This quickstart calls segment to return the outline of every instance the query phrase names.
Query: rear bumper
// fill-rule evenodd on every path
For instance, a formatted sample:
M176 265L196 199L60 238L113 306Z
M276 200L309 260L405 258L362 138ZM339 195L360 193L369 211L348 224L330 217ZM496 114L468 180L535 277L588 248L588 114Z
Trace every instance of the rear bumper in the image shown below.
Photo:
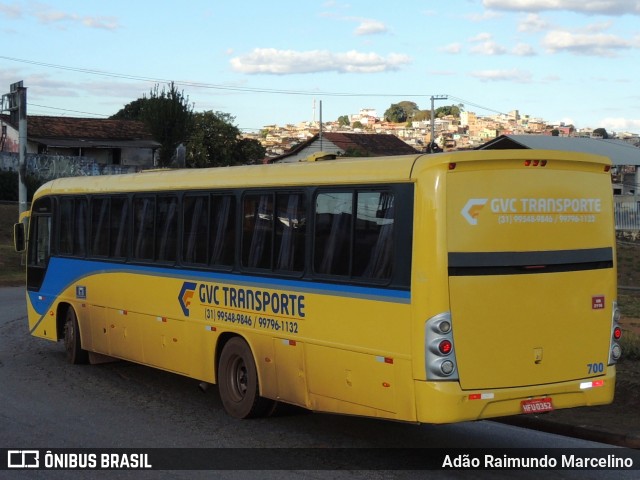
M609 366L604 375L599 377L538 386L467 391L461 390L458 382L431 382L415 381L417 420L422 423L449 423L484 419L521 414L521 401L536 398L551 397L554 409L601 405L612 403L614 397L616 373L615 366ZM603 381L602 386L587 388L582 383Z

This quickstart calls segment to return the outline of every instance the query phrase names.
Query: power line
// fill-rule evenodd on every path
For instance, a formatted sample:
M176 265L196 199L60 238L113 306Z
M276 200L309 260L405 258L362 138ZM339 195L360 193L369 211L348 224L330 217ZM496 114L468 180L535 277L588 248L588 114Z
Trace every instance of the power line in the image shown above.
M455 96L449 95L449 98L465 105L469 105L473 107L488 111L503 115L506 115L506 113L501 111L496 110L491 108L482 106L478 104Z
M198 88L253 94L268 94L287 95L341 97L401 97L408 98L417 97L421 98L434 96L432 94L416 93L412 94L404 93L381 93L313 91L286 89L273 89L257 87L248 87L224 85L181 80L175 80L118 73L92 69L55 64L0 55L0 59L48 68L51 68L92 75L153 83L173 83L177 85ZM474 102L451 95L447 95L450 99L479 109L505 115L504 112L480 105ZM58 110L106 117L106 115L31 104L31 105Z
M189 86L199 88L250 93L280 94L289 95L314 96L355 97L430 97L431 94L386 93L340 92L312 91L285 89L275 89L252 87L233 86L181 80L174 80L117 73L41 62L4 56L0 56L0 59L32 65L100 76L157 83L172 83L183 86Z
M46 106L32 103L29 103L29 107L33 107L31 106L37 107L55 110L77 113L104 117L108 117L108 115L94 113L68 109L55 107Z

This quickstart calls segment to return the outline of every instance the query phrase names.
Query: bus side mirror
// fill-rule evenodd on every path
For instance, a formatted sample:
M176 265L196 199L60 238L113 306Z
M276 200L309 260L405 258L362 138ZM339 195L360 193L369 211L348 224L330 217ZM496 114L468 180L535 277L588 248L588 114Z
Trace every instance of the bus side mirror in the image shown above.
M25 223L15 223L14 226L14 248L16 252L23 252L25 249Z

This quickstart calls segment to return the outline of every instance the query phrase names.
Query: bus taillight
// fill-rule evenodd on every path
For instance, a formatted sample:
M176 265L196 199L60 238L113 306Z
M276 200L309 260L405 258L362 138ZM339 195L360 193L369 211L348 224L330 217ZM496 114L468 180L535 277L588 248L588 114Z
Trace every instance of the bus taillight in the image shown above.
M622 349L619 343L618 343L622 336L622 331L618 323L621 317L621 313L617 305L617 302L613 302L612 315L611 335L610 344L609 365L614 365L618 361L622 354Z
M443 340L439 343L438 348L439 352L443 355L447 355L451 353L452 349L452 345L451 341L447 340Z
M433 317L426 322L425 327L425 361L427 380L458 380L457 365L454 346L452 321L450 312L443 312Z
M622 335L622 331L620 327L615 327L614 330L613 336L614 340L620 340L620 339Z

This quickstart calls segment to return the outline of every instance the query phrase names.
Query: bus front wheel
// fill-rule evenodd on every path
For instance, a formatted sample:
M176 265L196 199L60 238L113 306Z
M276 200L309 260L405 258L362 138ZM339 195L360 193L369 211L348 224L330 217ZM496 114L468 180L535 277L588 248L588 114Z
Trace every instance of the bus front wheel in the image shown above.
M234 337L225 344L220 357L218 369L218 381L220 397L225 410L230 416L240 419L258 417L266 415L272 410L275 402L260 396L256 365L249 345L242 338Z
M69 306L66 313L64 328L64 343L68 362L72 364L85 364L88 360L88 352L81 347L80 333L76 315L74 309Z

